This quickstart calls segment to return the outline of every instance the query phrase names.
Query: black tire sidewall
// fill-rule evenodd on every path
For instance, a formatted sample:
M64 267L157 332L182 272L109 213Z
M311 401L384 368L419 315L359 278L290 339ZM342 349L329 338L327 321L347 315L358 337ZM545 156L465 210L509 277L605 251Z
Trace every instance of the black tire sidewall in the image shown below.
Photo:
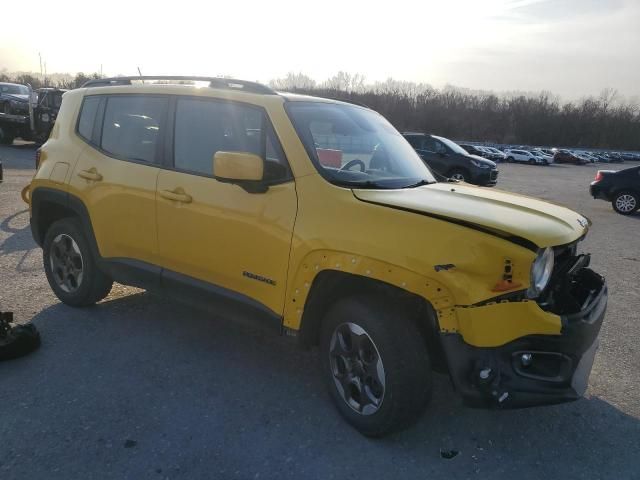
M323 373L333 401L344 418L359 431L366 436L379 437L404 428L414 420L424 408L431 397L432 383L432 375L430 361L421 335L408 318L397 318L402 315L399 311L394 319L390 318L388 310L372 296L342 298L326 314L321 330L320 351ZM344 400L335 385L332 372L329 353L330 340L336 327L347 322L355 323L368 333L375 344L382 360L385 371L385 392L382 404L377 412L369 415L362 415L353 410ZM415 394L412 405L407 404L407 375L417 380L411 387Z
M455 168L449 171L449 178L453 178L453 175L458 174L462 175L463 179L463 180L460 181L468 182L470 181L470 177L469 173L465 170L461 168Z
M47 278L51 288L58 298L64 303L73 306L87 306L96 302L92 299L95 284L103 274L98 268L89 246L89 244L78 221L72 218L65 218L54 223L46 232L43 244L43 255L44 267ZM53 241L59 234L65 234L71 237L77 244L82 256L83 264L83 279L78 289L73 292L66 292L60 288L54 279L50 264L50 260L51 246Z

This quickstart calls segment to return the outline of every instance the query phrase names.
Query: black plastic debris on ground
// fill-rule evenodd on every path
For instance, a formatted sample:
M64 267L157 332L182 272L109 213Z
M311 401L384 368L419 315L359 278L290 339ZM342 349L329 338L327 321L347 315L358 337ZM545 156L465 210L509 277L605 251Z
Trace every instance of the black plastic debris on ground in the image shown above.
M455 457L459 454L459 451L455 450L446 450L440 449L440 454L443 459L451 459Z
M0 361L14 359L25 355L37 349L41 345L40 336L36 328L32 324L22 325L13 325L13 312L0 312Z

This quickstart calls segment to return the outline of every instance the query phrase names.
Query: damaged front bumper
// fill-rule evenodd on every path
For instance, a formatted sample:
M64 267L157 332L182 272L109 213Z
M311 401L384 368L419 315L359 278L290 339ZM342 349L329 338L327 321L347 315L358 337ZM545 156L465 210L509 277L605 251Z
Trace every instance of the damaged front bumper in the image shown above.
M559 316L561 323L559 334L532 334L522 336L499 346L480 347L468 344L460 333L441 333L441 340L453 383L468 406L514 408L566 402L578 399L585 393L598 344L598 335L605 313L608 295L605 279L585 266L584 258L577 258L577 264L581 267L562 272L562 279L557 279L557 286L551 308L548 304L535 305L541 315ZM555 315L541 309L556 308ZM516 316L511 319L515 323L519 320ZM534 302L521 302L523 306Z

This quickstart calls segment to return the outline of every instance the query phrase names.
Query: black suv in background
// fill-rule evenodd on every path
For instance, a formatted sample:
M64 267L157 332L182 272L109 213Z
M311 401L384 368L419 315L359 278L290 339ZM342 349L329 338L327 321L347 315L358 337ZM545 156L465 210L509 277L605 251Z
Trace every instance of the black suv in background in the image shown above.
M417 133L404 133L403 135L413 147L427 165L436 173L442 176L483 186L493 186L497 184L498 171L495 163L482 157L470 154L457 144L449 139L433 135Z
M9 83L0 83L0 112L7 114L29 114L29 88L25 85Z

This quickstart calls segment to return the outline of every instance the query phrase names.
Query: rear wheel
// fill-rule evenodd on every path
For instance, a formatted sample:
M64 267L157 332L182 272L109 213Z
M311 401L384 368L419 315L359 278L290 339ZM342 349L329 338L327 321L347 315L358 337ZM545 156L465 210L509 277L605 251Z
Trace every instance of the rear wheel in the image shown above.
M531 158L528 161L528 163L531 165L535 165L536 162L535 159Z
M338 410L349 423L364 435L378 437L403 429L413 423L422 412L431 397L432 385L432 375L430 363L424 340L409 313L396 304L393 308L376 296L363 295L339 300L329 311L323 320L320 345L324 374L331 395Z
M465 170L461 169L454 169L449 172L448 177L455 180L467 182L469 178L469 175Z
M627 191L623 191L616 194L613 199L612 202L613 209L618 213L624 215L629 215L637 211L640 207L640 199L636 193Z
M93 305L107 296L112 286L112 280L99 269L93 256L86 238L78 221L72 218L66 218L56 222L47 230L43 245L44 269L51 288L56 295L63 303L77 307Z
M514 157L510 156L506 158L506 162L510 163L514 162Z

